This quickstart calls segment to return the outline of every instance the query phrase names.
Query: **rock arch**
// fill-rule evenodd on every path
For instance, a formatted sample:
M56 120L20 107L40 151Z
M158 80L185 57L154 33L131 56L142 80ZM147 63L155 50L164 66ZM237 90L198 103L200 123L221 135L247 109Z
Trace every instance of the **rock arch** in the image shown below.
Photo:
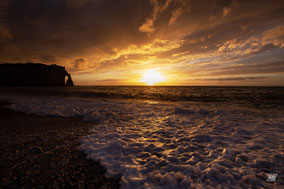
M65 84L67 86L74 86L73 81L70 74L68 72L67 74L66 77L67 75L67 80Z

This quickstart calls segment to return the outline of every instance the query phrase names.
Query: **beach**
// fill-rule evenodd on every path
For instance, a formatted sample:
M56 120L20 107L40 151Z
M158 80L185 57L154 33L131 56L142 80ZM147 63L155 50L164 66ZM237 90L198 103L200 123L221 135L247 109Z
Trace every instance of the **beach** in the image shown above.
M11 93L2 93L1 99L9 103L3 104L1 111L2 147L4 151L1 162L4 171L3 180L4 186L31 186L55 187L116 188L257 188L283 188L283 175L284 143L283 139L284 127L282 88L225 88L157 87L108 87L78 87L69 89L52 88L44 90L40 89L41 93L37 93L38 88L27 88L13 89ZM269 180L269 175L274 175L275 180Z
M284 189L284 0L260 1L250 0L89 0L0 0L0 188L109 188L132 189Z
M119 188L119 179L108 178L104 177L105 169L97 162L87 159L85 154L76 149L80 143L80 138L88 134L89 124L81 121L82 117L64 118L49 116L28 115L24 113L18 112L4 107L10 104L4 101L0 101L0 134L1 138L0 147L0 165L1 169L0 178L0 188L92 188Z

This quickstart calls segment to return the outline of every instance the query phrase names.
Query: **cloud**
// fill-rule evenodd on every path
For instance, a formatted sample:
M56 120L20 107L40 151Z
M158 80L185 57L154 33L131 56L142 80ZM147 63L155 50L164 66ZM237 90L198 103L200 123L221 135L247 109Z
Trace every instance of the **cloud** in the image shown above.
M280 22L284 21L283 6L272 4L267 5L267 10L257 9L252 9L250 13L240 13L241 2L234 4L234 0L231 4L225 4L220 7L232 7L230 14L224 18L220 19L212 24L209 23L201 28L196 29L191 32L180 36L179 43L180 45L176 48L169 51L156 55L160 57L179 60L177 62L192 62L199 59L207 59L214 62L218 61L221 62L226 59L237 60L244 59L250 56L256 56L261 53L263 53L276 48L281 48L282 32L280 25L279 27ZM195 15L196 4L192 4L192 11L189 13ZM261 24L257 21L261 19Z
M278 26L268 31L264 32L263 37L263 45L272 44L275 46L278 46L282 48L284 47L284 26Z
M18 60L23 59L38 60L47 54L57 54L58 59L62 58L70 60L80 56L89 56L89 52L93 52L94 56L108 55L112 53L112 49L116 46L116 48L122 48L134 42L138 44L146 42L141 33L137 31L138 24L143 19L135 16L141 7L144 11L140 15L145 14L146 18L147 9L151 9L145 2L138 6L138 2L130 1L126 1L122 2L115 0L104 1L100 0L88 1L81 1L75 5L69 6L76 1L55 0L50 1L42 0L33 1L27 0L13 0L0 17L0 48L0 56L8 60L19 56ZM7 52L7 42L18 49L17 53ZM5 46L6 50L1 50Z
M0 23L0 38L5 39L12 39L12 36L9 29L7 27Z
M83 58L77 58L79 59L75 59L73 62L74 68L79 69L77 70L81 70L86 69L87 65L87 63L85 59Z
M204 81L237 81L252 80L258 80L267 79L271 77L228 77L226 78L218 78L202 79L197 79L195 80Z
M208 74L222 78L227 74L237 75L266 73L278 75L282 74L282 66L268 66L274 62L281 62L284 58L284 42L283 38L284 32L283 26L284 20L284 4L282 0L277 0L270 2L264 0L258 1L250 0L246 1L238 0L195 1L187 0L145 0L141 1L115 0L84 0L80 1L72 0L39 0L35 1L27 0L0 0L0 52L1 62L24 62L29 61L61 64L76 74L91 73L95 75L99 72L114 72L118 70L125 70L134 71L157 67L174 72L179 72L186 78L192 75L200 75L204 77ZM255 77L251 75L247 77Z
M225 17L229 15L231 11L239 5L239 4L238 0L233 0L229 6L225 6L222 10L222 17Z
M159 59L161 60L157 61L156 55L163 52L167 52L172 49L176 48L179 45L174 42L173 43L167 40L162 40L156 39L151 43L144 45L139 46L135 45L131 45L127 48L121 50L110 56L100 60L99 62L100 66L96 67L96 69L118 69L122 67L125 68L131 67L133 66L137 68L142 66L142 68L146 64L150 66L153 62L153 66L158 66L164 64L164 63L169 61L170 60L165 60Z
M149 33L153 33L155 31L154 24L154 20L151 18L147 18L146 22L144 23L143 24L143 25L139 27L139 31Z
M224 7L223 10L223 16L227 16L231 10L231 7Z
M168 19L168 25L170 25L176 22L176 21L184 12L189 11L189 1L187 0L167 0L163 1L155 0L150 0L151 5L153 6L153 10L150 17L148 17L144 23L140 26L138 30L141 32L145 32L146 33L151 34L156 31L155 23L156 23L158 19L163 20L162 16L163 17L167 17L165 18ZM170 17L168 18L167 14L170 14Z
M155 39L170 40L175 44L182 43L179 47L163 54L159 53L157 57L167 56L169 59L173 55L181 55L185 58L189 56L205 53L211 53L216 51L224 45L227 41L234 42L231 40L236 39L234 43L238 46L249 38L267 30L283 21L283 12L279 3L272 3L260 2L259 5L253 2L240 2L237 6L233 6L235 1L205 1L202 3L196 1L180 0L175 1L171 0L160 1L156 0L147 1L87 0L80 1L68 0L47 1L43 0L34 1L24 0L13 0L5 13L5 17L10 19L1 22L6 23L4 29L0 26L0 32L6 39L5 45L8 41L13 47L18 49L18 53L6 53L7 49L0 54L3 57L12 59L18 56L22 59L37 59L48 54L57 54L58 58L72 59L82 56L97 60L91 62L96 62L114 54L113 49L120 51L127 48L132 45L143 46L152 43ZM230 13L224 19L220 19L213 23L209 18L213 16L217 18L222 17L222 12L226 7L230 7ZM179 36L184 36L183 40L179 41L175 38ZM257 19L262 20L262 25L254 21ZM143 35L143 33L148 33L152 35L151 37ZM245 8L248 7L258 6L254 9ZM0 40L2 45L5 40ZM277 45L275 39L273 44ZM189 32L186 36L185 32Z
M159 3L159 0L150 0L150 2L153 7L152 15L146 19L146 21L139 27L139 31L148 33L152 33L156 30L155 29L154 25L156 20L159 15L160 14L167 9L171 1L172 0L166 0L164 4L163 3Z
M171 12L171 18L170 18L168 23L169 25L173 24L177 21L178 17L180 17L183 13L188 12L190 11L190 7L188 1L181 0L179 1L175 1L176 4L178 2L179 3L178 7Z
M7 11L10 1L11 0L1 0L0 3L0 41L2 37L2 40L11 39L12 39L12 35L8 27L5 23L4 20L6 11ZM1 45L1 40L0 43Z
M57 61L57 60L56 56L50 55L44 55L46 56L43 56L39 59L44 63L56 63Z
M284 73L284 61L281 61L277 62L270 62L258 64L240 65L229 66L225 67L221 67L217 69L211 69L203 70L201 71L205 73L196 73L196 75L210 76L227 75L237 75L256 74L262 74Z
M76 0L66 0L66 3L68 7L73 9L80 8L87 5L91 3L94 3L98 1L96 0L78 0L80 1Z

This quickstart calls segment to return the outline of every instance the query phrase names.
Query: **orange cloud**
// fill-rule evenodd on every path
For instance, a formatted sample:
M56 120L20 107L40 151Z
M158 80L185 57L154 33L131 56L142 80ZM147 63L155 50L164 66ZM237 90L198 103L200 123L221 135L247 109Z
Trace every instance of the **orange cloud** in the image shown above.
M179 17L185 12L189 12L190 8L189 3L188 5L187 1L184 1L182 0L178 2L180 3L179 7L172 11L170 20L169 20L168 24L170 25L175 23L178 18Z
M139 31L148 33L152 33L156 30L155 29L154 25L158 15L162 12L166 10L168 7L171 1L172 0L168 0L163 4L159 4L159 1L157 0L150 0L150 2L153 7L153 9L152 16L146 19L145 23L144 23L139 27Z
M280 46L282 49L284 46L284 26L279 26L277 27L276 27L266 32L264 32L263 37L263 45L269 44L270 43L276 46Z
M149 18L147 18L146 22L141 26L139 27L139 31L147 33L153 33L155 31L154 24L154 20Z

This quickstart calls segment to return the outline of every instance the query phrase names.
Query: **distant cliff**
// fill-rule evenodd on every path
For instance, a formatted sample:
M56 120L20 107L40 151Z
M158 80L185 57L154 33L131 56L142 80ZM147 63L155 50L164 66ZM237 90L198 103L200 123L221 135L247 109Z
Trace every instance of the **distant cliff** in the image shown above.
M37 63L7 63L5 64L0 64L0 86L73 86L73 82L70 74L66 71L64 67L56 65L48 65Z

